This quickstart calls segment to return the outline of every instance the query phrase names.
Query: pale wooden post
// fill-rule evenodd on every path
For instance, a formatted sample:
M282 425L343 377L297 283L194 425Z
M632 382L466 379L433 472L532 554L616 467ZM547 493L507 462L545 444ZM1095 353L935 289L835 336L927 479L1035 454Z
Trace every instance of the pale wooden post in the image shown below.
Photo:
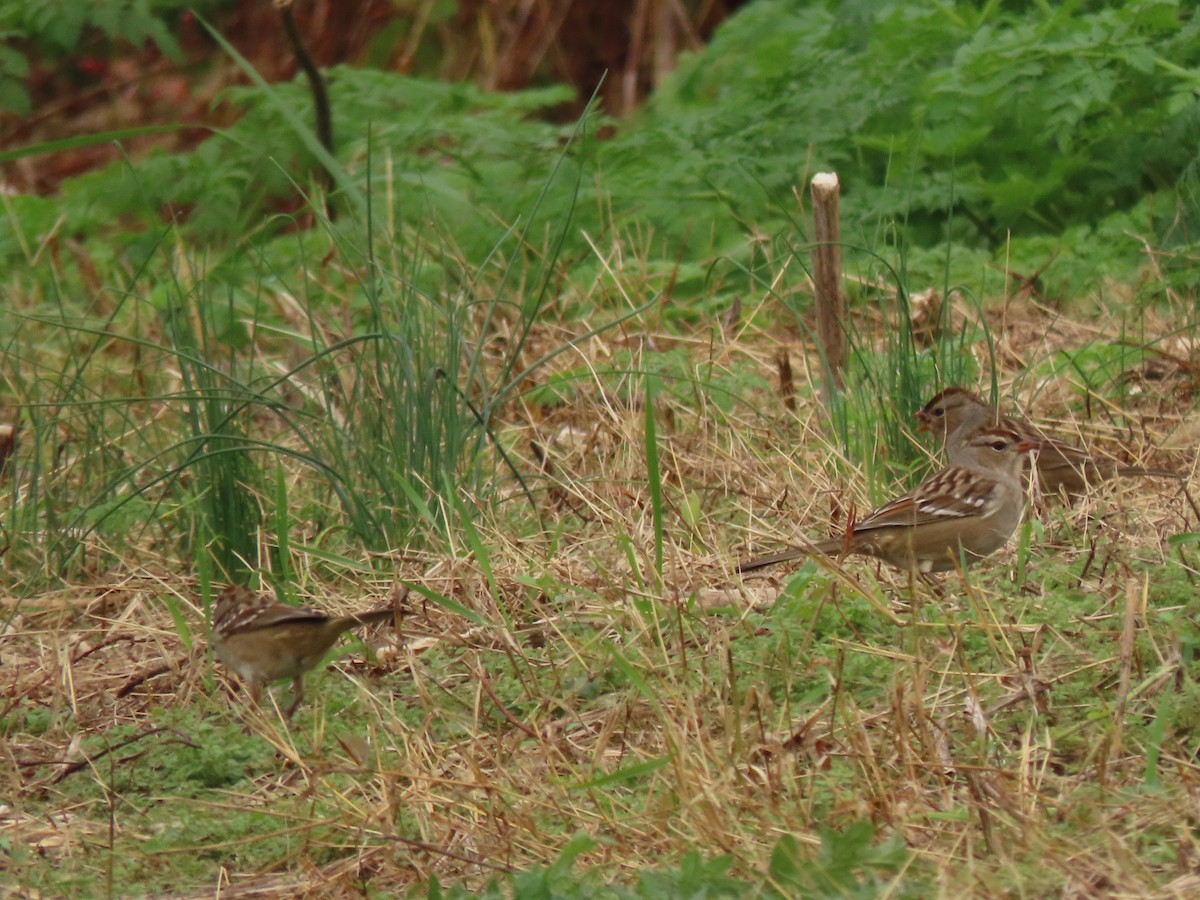
M831 408L834 391L842 386L842 371L846 356L846 342L844 325L845 303L841 284L842 274L839 207L840 185L836 173L818 173L812 178L810 189L813 204L814 242L812 261L815 295L817 338L822 357L824 381L823 394L827 410Z

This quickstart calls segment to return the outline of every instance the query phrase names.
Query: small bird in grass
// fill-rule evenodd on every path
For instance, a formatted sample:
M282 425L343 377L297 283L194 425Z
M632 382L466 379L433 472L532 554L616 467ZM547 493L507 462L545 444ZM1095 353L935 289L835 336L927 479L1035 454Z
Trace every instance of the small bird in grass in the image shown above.
M1065 493L1068 497L1083 495L1088 487L1118 476L1128 476L1182 478L1184 474L1162 469L1151 469L1121 465L1111 460L1094 456L1084 449L1043 433L1025 420L1003 415L980 397L960 387L951 386L941 391L916 413L920 431L928 431L944 443L948 463L955 464L960 456L970 434L984 427L1000 427L1039 444L1035 460L1039 486L1043 492L1051 494Z
M215 653L225 666L238 674L245 682L252 701L257 705L264 686L283 678L292 678L293 701L284 714L289 720L303 699L303 676L321 660L341 634L356 627L387 621L396 615L392 607L349 616L333 617L317 610L278 603L243 586L229 586L220 595L213 617L212 640Z
M936 473L912 491L885 504L854 524L846 535L830 538L810 545L740 562L737 568L742 573L813 554L836 555L855 553L876 557L897 568L923 574L952 570L961 563L968 565L1000 549L1008 541L1022 517L1025 495L1019 478L1024 454L1037 447L1036 443L1005 429L983 428L971 435L960 449L956 464Z

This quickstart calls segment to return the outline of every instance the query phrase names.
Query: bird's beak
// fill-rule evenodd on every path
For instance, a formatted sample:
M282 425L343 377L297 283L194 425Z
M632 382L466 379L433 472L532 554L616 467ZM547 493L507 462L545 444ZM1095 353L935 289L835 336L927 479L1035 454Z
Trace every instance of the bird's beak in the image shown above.
M914 415L918 422L917 430L919 433L930 431L930 423L928 415L923 410L919 410Z

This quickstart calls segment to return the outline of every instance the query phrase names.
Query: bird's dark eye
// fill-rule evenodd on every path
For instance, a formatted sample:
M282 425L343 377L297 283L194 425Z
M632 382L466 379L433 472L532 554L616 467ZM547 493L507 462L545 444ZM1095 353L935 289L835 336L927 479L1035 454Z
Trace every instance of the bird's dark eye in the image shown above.
M991 445L993 449L999 452L1005 450L1008 445L1007 441L1001 440L995 440Z
M945 407L937 407L932 410L932 414L936 417L941 417L945 415Z

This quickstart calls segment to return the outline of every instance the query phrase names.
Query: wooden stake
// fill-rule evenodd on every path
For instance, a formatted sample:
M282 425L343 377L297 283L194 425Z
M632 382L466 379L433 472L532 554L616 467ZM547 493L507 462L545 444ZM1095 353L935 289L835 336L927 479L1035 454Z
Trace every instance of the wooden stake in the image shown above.
M846 356L846 344L844 324L845 304L842 288L839 203L840 185L836 173L818 173L812 179L810 187L813 209L815 247L812 256L812 263L815 291L817 337L822 357L824 381L823 392L826 408L830 410L835 390L843 387L842 372Z

